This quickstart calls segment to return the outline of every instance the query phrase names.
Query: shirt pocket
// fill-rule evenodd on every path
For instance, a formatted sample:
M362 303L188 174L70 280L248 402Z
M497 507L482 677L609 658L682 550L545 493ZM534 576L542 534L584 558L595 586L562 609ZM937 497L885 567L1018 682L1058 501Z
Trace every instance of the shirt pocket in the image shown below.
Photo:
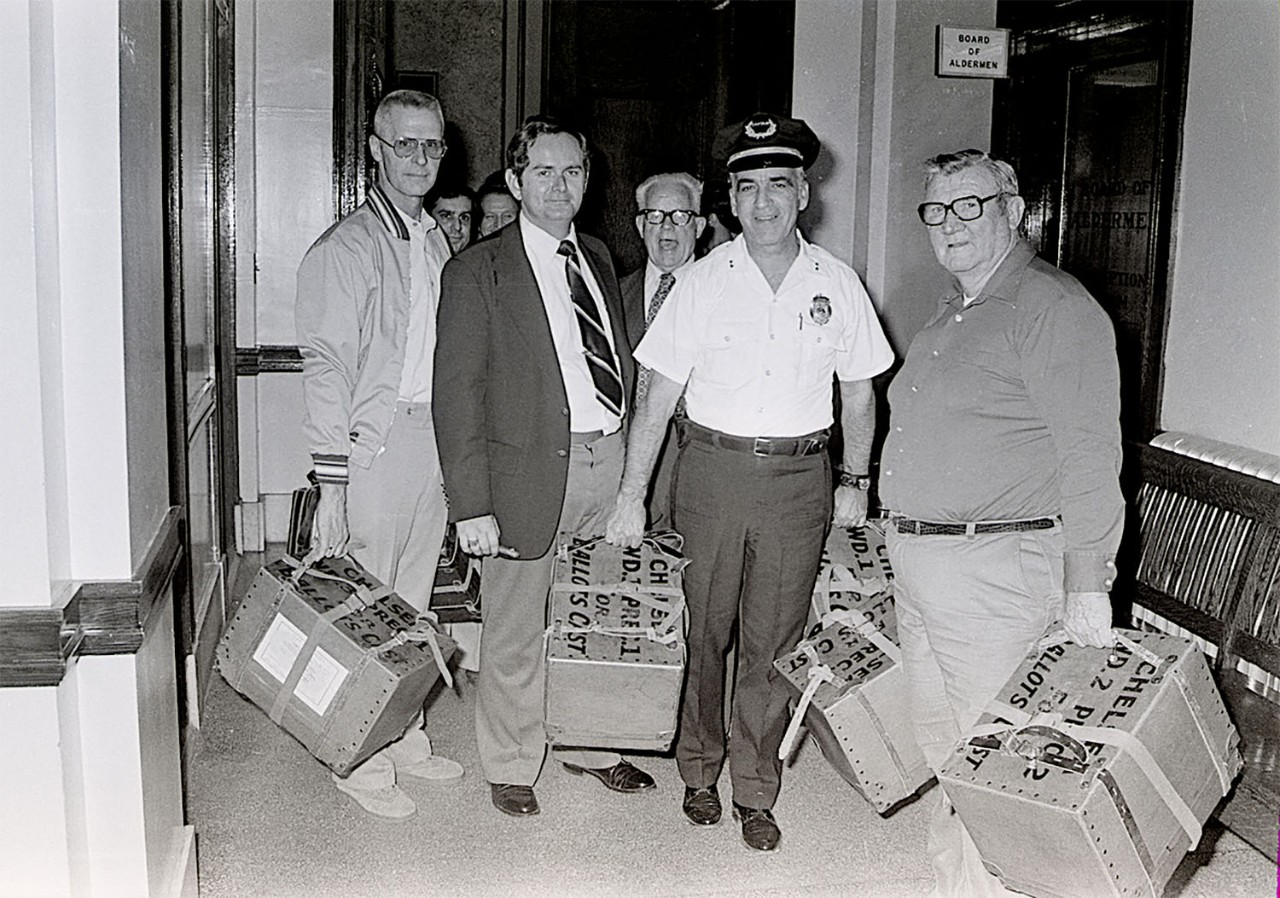
M760 328L755 322L743 321L719 321L712 324L708 329L708 335L696 371L697 376L709 383L724 387L742 386L750 381L759 365Z
M846 340L833 321L826 325L820 326L808 322L799 330L797 342L797 367L795 375L796 383L802 387L809 387L830 382L840 353L847 351Z

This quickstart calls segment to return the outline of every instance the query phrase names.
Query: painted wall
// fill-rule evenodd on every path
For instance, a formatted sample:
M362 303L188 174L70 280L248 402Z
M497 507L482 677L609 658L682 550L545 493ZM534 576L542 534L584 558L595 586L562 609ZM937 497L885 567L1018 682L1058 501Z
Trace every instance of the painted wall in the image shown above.
M865 4L850 0L802 0L796 7L797 51L793 109L822 136L826 157L811 173L819 201L802 223L810 237L856 268L880 311L883 326L900 357L912 337L931 315L950 278L936 262L915 210L921 193L920 164L928 157L947 150L989 146L992 86L989 80L937 78L934 74L935 33L937 25L994 27L995 0L886 0Z
M474 188L491 172L501 167L505 142L502 114L504 22L504 0L400 0L392 5L391 32L393 67L398 70L438 72L439 94L448 122L456 129L449 132L450 148L441 174L460 174Z
M1176 229L1176 249L1165 356L1166 369L1161 415L1163 429L1185 431L1280 455L1280 69L1280 6L1272 0L1222 0L1193 6L1190 65Z

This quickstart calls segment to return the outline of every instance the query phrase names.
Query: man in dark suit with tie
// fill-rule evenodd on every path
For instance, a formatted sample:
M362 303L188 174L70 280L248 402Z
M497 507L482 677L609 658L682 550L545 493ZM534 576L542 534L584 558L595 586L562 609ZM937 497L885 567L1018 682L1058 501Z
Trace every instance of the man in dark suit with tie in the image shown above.
M486 557L482 587L484 622L476 713L478 748L495 807L512 817L539 813L534 790L548 749L543 721L543 640L557 533L581 536L601 535L621 477L625 447L624 427L634 375L617 278L603 243L577 232L573 222L585 193L589 162L585 139L548 118L528 119L507 146L507 184L522 206L518 220L451 259L443 272L433 399L449 512L464 551ZM654 789L654 779L613 752L584 750L556 751L569 773L590 774L615 791L627 793Z
M699 212L702 190L702 183L685 172L654 175L641 183L636 192L637 209L636 226L646 248L647 262L643 267L624 277L621 283L628 341L633 350L677 281L692 266L695 246L706 225L706 220ZM674 418L660 453L647 504L650 529L665 529L671 527L669 494L675 452L667 448L674 444ZM637 400L647 390L648 375L641 369L637 382Z

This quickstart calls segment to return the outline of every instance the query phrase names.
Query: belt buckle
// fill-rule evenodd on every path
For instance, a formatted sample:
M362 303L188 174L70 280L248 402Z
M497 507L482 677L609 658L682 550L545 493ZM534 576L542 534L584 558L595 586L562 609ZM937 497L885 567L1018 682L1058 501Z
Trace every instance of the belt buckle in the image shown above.
M772 445L774 441L770 438L760 437L754 438L752 453L758 457L764 457L772 454Z
M822 450L823 446L821 439L816 437L805 438L799 454L803 456L807 456L817 454Z

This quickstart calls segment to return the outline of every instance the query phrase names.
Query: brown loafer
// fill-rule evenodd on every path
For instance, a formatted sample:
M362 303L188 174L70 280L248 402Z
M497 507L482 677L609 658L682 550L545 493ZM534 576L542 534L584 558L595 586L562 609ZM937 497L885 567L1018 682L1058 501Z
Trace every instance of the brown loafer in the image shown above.
M682 806L683 812L691 823L700 826L712 826L718 824L722 815L722 808L716 785L699 788L686 786Z
M500 811L511 816L522 817L536 815L541 811L532 787L527 785L491 783L491 795L494 806Z
M622 793L636 793L656 788L655 782L650 775L624 760L620 760L617 764L607 768L588 768L568 763L562 764L566 770L575 775L587 774L596 778L610 790Z
M742 839L749 848L760 851L774 851L780 840L781 833L770 810L764 809L747 808L734 803L733 808L733 817L740 821L742 829Z

